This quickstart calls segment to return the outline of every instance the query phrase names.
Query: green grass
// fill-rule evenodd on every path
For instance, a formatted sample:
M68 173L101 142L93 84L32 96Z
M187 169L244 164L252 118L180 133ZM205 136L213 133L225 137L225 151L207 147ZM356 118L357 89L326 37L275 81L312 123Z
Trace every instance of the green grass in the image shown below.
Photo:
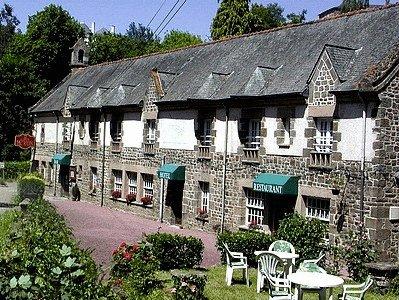
M17 211L12 210L8 210L0 215L0 253L1 253L6 245L6 239L11 229L13 224L17 218L19 218L21 213Z

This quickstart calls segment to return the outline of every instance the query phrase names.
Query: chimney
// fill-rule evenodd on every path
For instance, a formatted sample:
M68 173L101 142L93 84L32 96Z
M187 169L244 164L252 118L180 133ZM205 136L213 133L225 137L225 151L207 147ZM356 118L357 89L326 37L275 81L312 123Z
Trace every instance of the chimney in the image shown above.
M116 26L115 25L111 25L110 29L110 33L113 34L117 33L116 32Z
M91 26L91 30L92 34L95 34L95 30L96 30L95 26L95 22L92 22Z

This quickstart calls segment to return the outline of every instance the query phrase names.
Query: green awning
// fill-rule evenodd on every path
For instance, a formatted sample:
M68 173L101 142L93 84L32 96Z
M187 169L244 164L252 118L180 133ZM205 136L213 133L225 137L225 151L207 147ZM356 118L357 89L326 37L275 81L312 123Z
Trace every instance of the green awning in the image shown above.
M158 177L162 179L175 180L179 180L184 181L185 179L185 166L183 166L175 164L163 164L158 171Z
M265 173L261 173L254 178L253 185L253 189L256 191L275 194L296 195L298 194L298 184L299 176L292 176L276 174Z
M54 164L65 165L70 165L71 161L71 156L70 154L66 154L58 153L53 156L52 160Z

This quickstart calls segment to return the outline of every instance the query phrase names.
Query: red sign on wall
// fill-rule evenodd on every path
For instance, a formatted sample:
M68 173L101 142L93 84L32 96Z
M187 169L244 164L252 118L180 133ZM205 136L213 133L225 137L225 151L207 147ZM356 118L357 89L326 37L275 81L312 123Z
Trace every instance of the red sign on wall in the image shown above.
M15 138L14 145L23 149L27 149L32 148L35 146L35 137L31 135L27 134L16 135Z

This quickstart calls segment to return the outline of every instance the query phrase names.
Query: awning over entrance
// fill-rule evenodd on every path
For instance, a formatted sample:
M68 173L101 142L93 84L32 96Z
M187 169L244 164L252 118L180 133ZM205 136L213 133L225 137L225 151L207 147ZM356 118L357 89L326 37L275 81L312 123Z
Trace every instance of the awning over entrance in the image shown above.
M66 154L58 153L54 155L52 159L53 163L61 165L70 165L71 161L71 156L70 154Z
M253 189L256 191L275 194L292 195L298 195L298 184L299 176L292 176L276 174L265 173L261 173L254 178L253 185Z
M158 171L158 177L162 179L175 180L185 181L185 166L183 166L175 164L163 164Z

